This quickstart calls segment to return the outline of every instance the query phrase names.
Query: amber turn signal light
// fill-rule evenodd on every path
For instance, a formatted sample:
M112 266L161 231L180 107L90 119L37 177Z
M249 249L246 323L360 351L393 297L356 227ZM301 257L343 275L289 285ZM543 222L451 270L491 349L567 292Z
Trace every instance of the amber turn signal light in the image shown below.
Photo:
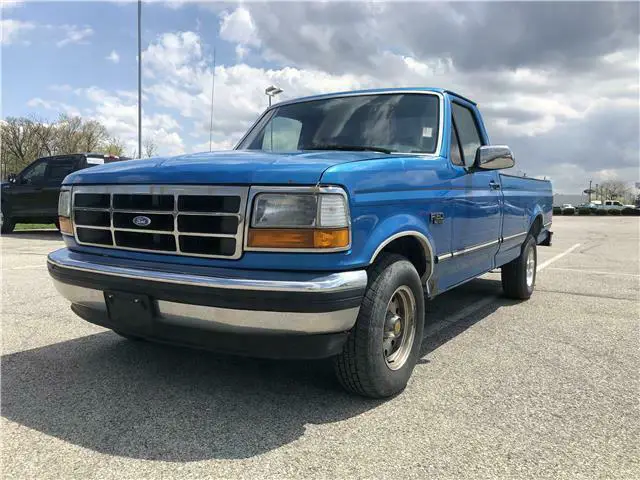
M60 228L60 232L64 234L73 235L73 228L71 220L67 217L59 216L58 219Z
M249 229L247 243L249 247L260 248L287 248L298 249L302 248L315 249L324 249L345 248L349 246L349 232L348 228L342 228L338 229Z

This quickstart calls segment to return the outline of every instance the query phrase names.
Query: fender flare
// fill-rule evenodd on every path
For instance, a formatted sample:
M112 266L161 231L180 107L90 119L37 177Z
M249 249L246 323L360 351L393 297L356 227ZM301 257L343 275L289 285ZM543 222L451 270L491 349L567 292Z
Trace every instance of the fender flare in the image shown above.
M535 206L531 215L530 215L527 227L527 232L529 232L537 219L539 216L541 223L541 232L544 228L544 215L542 209L539 205L535 205Z
M402 214L387 218L376 227L369 237L365 246L365 251L370 252L368 265L373 264L378 256L386 246L395 240L404 237L412 237L418 240L423 249L426 266L426 271L422 278L423 283L427 284L433 274L435 254L434 241L424 224L421 220L413 216Z

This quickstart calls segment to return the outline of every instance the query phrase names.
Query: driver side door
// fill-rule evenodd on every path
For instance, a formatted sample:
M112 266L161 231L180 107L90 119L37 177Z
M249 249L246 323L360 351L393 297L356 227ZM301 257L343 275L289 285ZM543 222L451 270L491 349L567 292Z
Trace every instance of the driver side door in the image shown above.
M41 159L28 166L16 178L16 182L11 186L12 206L12 216L17 217L37 217L41 208L41 202L45 186L48 163L47 159Z

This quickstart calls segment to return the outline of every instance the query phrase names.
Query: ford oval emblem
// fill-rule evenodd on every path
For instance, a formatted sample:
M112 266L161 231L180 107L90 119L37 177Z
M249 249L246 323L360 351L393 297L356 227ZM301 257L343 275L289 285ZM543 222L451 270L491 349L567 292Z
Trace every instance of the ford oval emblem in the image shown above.
M145 216L135 216L132 221L135 225L139 227L146 227L150 225L151 224L151 220L149 217Z

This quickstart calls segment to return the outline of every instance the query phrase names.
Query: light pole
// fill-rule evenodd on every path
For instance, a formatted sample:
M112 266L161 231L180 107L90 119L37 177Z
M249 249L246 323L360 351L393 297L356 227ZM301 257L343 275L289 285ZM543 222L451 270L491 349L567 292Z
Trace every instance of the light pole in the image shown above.
M271 85L265 89L265 93L268 97L269 105L270 108L272 104L272 97L273 97L283 92L283 89L280 88L273 85Z
M141 156L142 142L142 135L141 124L142 120L141 91L142 87L141 72L141 41L141 22L142 0L138 0L138 45L138 159L142 158Z

